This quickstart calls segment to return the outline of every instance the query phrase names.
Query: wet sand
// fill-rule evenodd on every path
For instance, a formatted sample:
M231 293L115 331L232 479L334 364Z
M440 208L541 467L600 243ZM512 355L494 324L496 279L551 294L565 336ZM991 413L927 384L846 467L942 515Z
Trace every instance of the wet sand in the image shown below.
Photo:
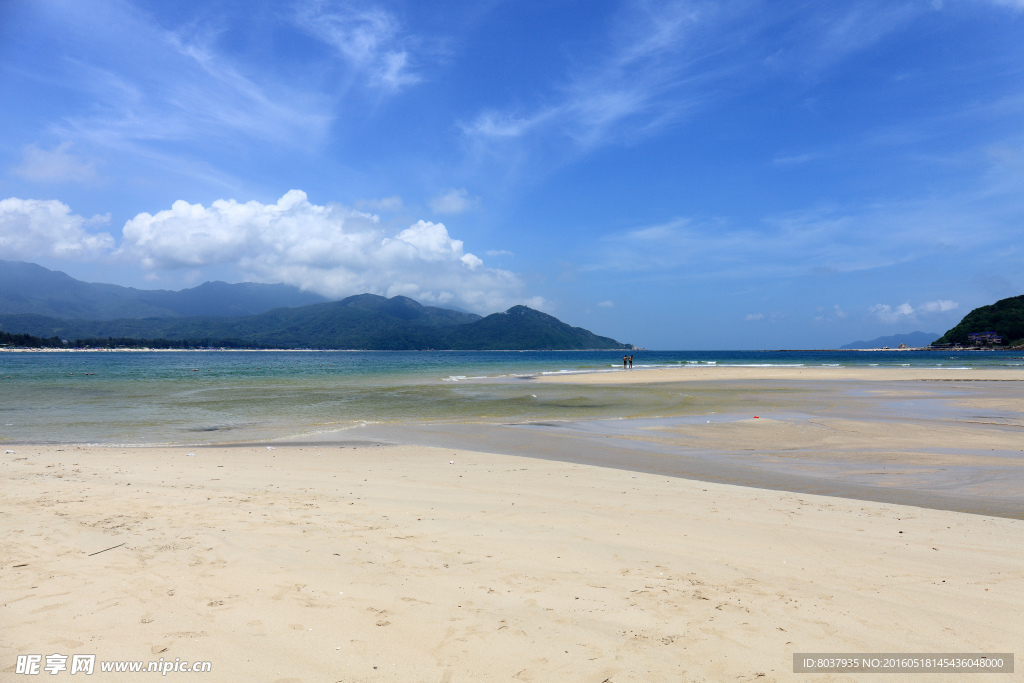
M12 681L16 654L96 654L99 660L209 660L214 670L203 681L651 681L806 680L791 673L793 652L1024 652L1023 521L726 485L548 460L355 441L340 445L125 449L21 446L0 459L2 526L0 678ZM1020 680L1020 674L980 674L971 681ZM127 680L126 674L97 674L89 680ZM959 681L961 676L926 675L929 681ZM864 680L839 674L815 680Z
M467 449L527 456L777 490L835 496L1024 519L1024 371L1009 369L959 370L904 368L851 368L701 367L535 377L535 382L580 388L582 401L590 386L656 384L662 393L673 389L685 398L686 415L619 420L528 420L489 424L370 425L357 433L380 441Z

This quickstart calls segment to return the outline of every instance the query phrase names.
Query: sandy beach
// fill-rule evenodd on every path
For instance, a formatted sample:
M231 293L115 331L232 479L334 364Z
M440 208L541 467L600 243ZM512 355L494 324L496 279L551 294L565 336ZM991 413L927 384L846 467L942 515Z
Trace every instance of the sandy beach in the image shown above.
M858 389L848 402L832 401L833 422L821 427L776 405L776 418L739 415L701 424L656 423L615 434L574 434L559 453L493 453L509 433L540 434L538 427L470 425L476 446L464 448L404 445L357 430L316 441L188 447L10 446L0 458L2 528L0 680L32 680L14 672L17 655L96 654L95 680L131 680L131 674L99 672L99 661L209 661L210 673L166 675L222 681L686 681L869 680L866 674L793 674L794 652L1024 653L1024 520L946 510L924 474L907 486L940 502L929 507L705 481L615 462L586 463L588 444L615 441L620 449L679 448L701 438L701 452L766 460L789 448L789 468L774 471L782 482L809 452L841 473L867 458L933 457L941 445L950 467L984 449L995 462L1021 447L1017 423L975 424L939 411L898 415L886 422L866 408ZM931 394L932 404L1020 417L1020 381L986 383L969 394ZM660 371L574 375L567 381L658 381ZM738 378L779 394L773 368ZM963 674L901 674L891 680L962 681ZM970 681L1022 680L1019 663L1015 674L971 674ZM782 394L811 411L820 394ZM738 411L747 405L723 382ZM670 459L658 450L646 452L661 463ZM883 399L898 390L882 382ZM819 392L844 383L816 383Z
M261 447L185 449L20 448L4 457L3 607L5 679L11 680L15 654L95 653L99 659L211 661L210 680L321 681L330 680L509 681L791 680L792 652L1021 652L1024 581L1021 566L1024 521L719 485L556 462L469 452L359 444L327 449Z
M963 368L881 367L777 366L690 365L673 368L639 368L590 373L569 373L538 376L535 381L546 383L575 384L632 384L698 381L756 380L816 380L821 381L852 380L877 382L910 381L1024 381L1020 370L1013 368Z

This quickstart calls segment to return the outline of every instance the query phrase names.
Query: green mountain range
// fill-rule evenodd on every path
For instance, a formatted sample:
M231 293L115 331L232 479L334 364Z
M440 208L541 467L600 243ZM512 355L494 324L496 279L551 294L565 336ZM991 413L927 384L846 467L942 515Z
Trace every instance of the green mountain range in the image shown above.
M33 263L0 260L0 314L32 314L50 317L101 320L128 318L192 316L239 316L256 314L280 307L291 307L326 302L326 298L288 285L278 284L206 282L196 287L179 291L138 289L109 284L81 282L60 271L53 271Z
M980 307L971 311L955 326L938 339L935 343L958 343L966 346L971 344L968 334L974 333L995 332L1002 336L1004 344L1019 346L1024 344L1024 294L1000 300L993 304Z
M62 310L92 310L94 315L58 316L39 313L57 308L53 295L36 297L41 303L35 311L25 304L29 297L19 299L25 312L0 314L0 331L13 335L27 334L42 339L57 337L66 340L119 340L134 346L137 340L190 341L190 345L272 348L314 348L394 350L441 349L479 350L588 349L628 349L634 347L565 323L552 316L520 305L485 317L460 311L423 305L405 296L385 297L369 294L355 295L339 301L276 308L250 315L174 315L165 312L189 310L178 298L177 308L163 307L161 316L122 315L116 318L99 318L96 311L140 310L131 306L145 299L136 295L147 290L117 289L86 289L92 298L83 301L69 294L59 302ZM267 292L272 300L284 292L279 289L236 289L236 284L220 288L185 290L191 297L208 290L215 298L227 292L231 306L241 305L246 295ZM0 311L11 311L6 287L0 281ZM215 304L198 298L191 306L207 311ZM77 281L58 273L72 282L64 290L74 293ZM259 307L259 302L251 299L246 305ZM28 289L21 282L17 291Z

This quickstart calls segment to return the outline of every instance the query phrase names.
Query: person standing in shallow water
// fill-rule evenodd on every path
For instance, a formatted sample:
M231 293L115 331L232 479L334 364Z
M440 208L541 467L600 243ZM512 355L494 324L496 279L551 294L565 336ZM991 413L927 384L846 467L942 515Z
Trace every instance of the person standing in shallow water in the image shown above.
M628 368L632 370L633 364L633 355L628 356Z
M628 368L628 356L624 354L623 361L623 368L626 369Z

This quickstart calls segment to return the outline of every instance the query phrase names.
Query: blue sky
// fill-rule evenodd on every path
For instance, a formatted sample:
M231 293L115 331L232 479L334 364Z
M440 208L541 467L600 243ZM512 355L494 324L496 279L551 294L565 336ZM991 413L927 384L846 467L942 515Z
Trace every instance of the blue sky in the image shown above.
M831 2L344 2L339 0L163 2L136 0L8 0L0 12L0 258L32 261L86 280L172 290L209 280L286 282L336 297L367 291L487 313L525 302L573 324L650 348L819 348L917 329L944 332L974 307L1024 292L1024 0L958 0Z

